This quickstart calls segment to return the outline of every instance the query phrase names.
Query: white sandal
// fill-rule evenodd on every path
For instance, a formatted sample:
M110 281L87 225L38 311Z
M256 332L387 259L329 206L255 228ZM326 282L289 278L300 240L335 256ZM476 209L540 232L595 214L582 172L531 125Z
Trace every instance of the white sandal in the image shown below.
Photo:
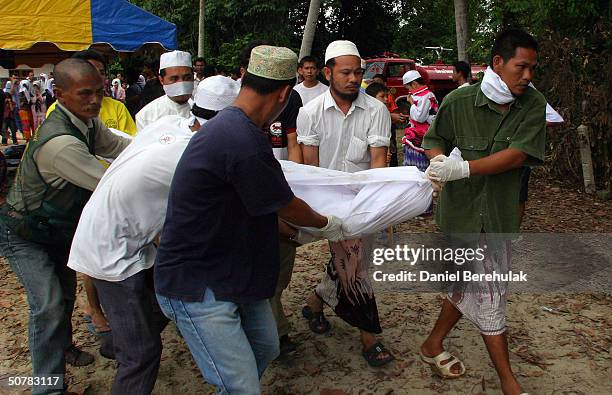
M434 357L429 357L425 356L421 351L420 354L422 361L428 364L436 367L436 371L442 378L451 379L459 378L465 374L466 370L463 362L448 352L444 351L438 355ZM451 371L451 367L457 363L461 364L460 365L461 369L459 373L455 373ZM449 361L442 365L442 361L446 361L447 360Z

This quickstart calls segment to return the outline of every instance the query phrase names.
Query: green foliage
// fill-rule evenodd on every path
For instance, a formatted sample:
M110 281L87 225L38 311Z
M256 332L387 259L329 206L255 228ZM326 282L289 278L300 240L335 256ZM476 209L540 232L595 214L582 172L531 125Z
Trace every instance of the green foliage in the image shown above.
M252 34L249 33L244 36L236 39L233 43L225 43L221 44L219 51L219 55L215 57L209 57L209 62L216 65L225 67L227 69L232 69L238 67L239 63L239 57L242 49L250 42L254 39Z
M238 67L238 56L243 46L253 39L264 40L274 44L292 47L299 47L297 36L293 34L289 20L289 1L271 0L265 2L250 0L231 0L227 1L213 0L206 0L206 38L208 50L206 56L221 65L228 67Z
M392 49L407 57L429 63L437 61L437 56L433 51L425 49L426 46L442 46L446 48L456 48L453 0L425 0L413 1L403 0L401 4L401 25L392 42ZM456 52L443 52L443 59L448 61L456 57Z
M388 50L396 35L399 22L400 13L394 2L389 2L374 0L362 0L357 2L349 0L325 1L323 7L326 20L325 27L328 31L330 40L345 39L354 41L363 57L373 56Z
M168 21L177 25L178 45L179 49L191 52L194 55L197 51L198 28L199 0L128 0L132 3L143 9Z
M116 75L117 73L121 73L123 72L123 68L118 58L117 58L110 62L107 69L107 73L110 75Z

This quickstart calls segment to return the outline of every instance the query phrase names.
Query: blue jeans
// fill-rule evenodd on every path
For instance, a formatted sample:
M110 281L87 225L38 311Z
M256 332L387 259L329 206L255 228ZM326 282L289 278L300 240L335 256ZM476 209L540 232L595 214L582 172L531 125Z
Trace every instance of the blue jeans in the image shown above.
M7 258L10 266L25 289L29 306L28 339L32 363L33 375L65 375L65 362L64 351L72 344L72 336L71 317L74 306L76 291L76 273L67 267L67 251L57 246L46 248L42 245L25 240L16 235L0 221L0 253ZM35 387L32 394L39 394L60 393L61 391Z
M216 300L212 290L207 288L202 302L186 302L156 294L162 312L177 325L206 381L216 386L218 394L260 394L260 379L268 364L279 355L279 341L275 323L269 301L265 300L250 303L238 304L231 302Z

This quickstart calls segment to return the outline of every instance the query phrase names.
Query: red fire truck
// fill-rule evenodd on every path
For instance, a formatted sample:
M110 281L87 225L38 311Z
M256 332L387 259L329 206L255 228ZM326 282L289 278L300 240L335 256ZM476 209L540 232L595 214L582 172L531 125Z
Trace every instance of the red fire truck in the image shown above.
M363 80L367 82L377 74L383 74L386 78L386 84L392 94L399 103L408 94L408 90L403 86L402 77L405 72L416 69L422 75L425 82L434 93L440 103L447 93L457 88L457 84L452 81L453 66L445 64L441 61L432 65L417 65L413 59L401 58L396 53L386 52L379 57L365 59L366 63L366 69ZM476 65L471 65L473 79L481 72L485 72L486 66Z

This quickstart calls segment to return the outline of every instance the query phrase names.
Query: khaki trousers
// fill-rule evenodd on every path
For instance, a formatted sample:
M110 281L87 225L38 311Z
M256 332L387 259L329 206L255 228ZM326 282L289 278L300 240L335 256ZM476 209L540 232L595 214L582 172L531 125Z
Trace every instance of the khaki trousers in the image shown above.
M275 294L270 300L272 310L277 326L279 338L288 334L290 330L290 325L284 313L283 307L281 299L282 293L290 283L295 260L296 247L282 240L279 242L280 264L279 276Z

